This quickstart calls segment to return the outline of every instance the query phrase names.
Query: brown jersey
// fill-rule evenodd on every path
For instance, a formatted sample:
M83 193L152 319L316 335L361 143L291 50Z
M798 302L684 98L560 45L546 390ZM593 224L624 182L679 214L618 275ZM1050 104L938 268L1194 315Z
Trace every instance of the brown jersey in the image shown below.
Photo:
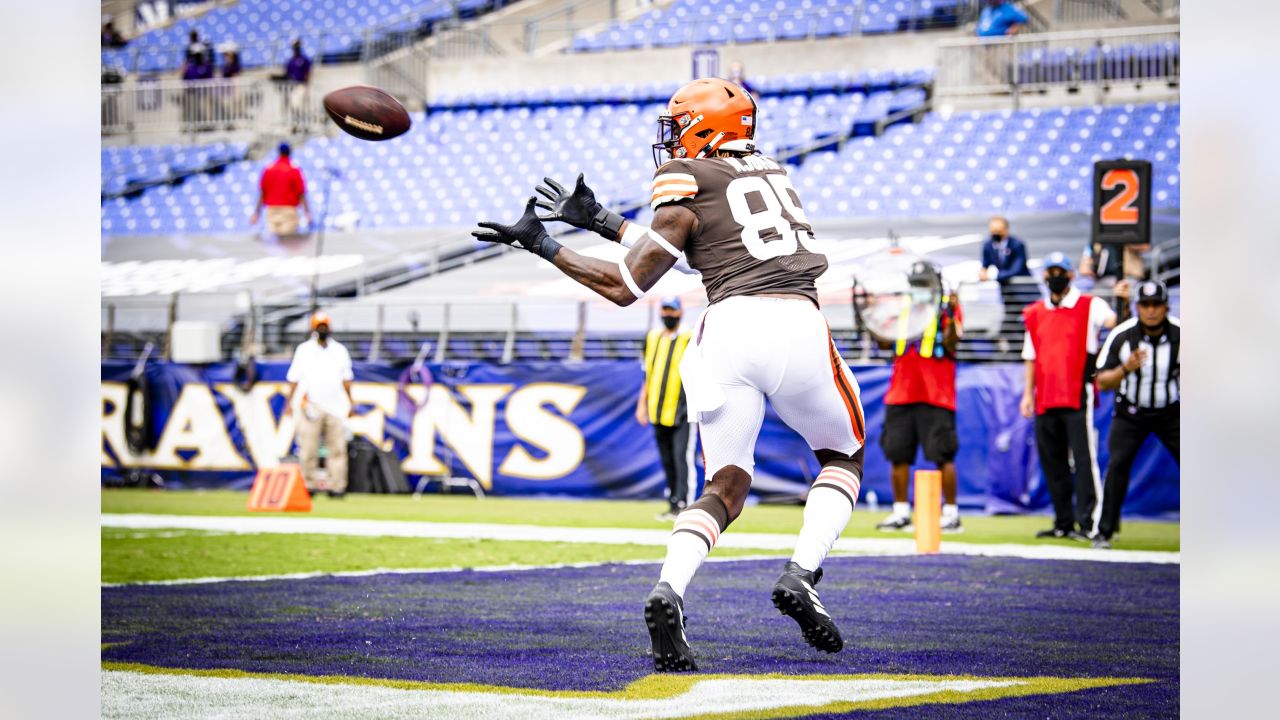
M816 278L828 268L826 256L805 247L814 235L785 169L773 160L762 156L670 160L655 172L651 205L655 211L665 203L680 203L698 215L698 231L687 241L684 251L690 266L700 272L711 304L732 296L771 293L793 293L807 296L817 305Z

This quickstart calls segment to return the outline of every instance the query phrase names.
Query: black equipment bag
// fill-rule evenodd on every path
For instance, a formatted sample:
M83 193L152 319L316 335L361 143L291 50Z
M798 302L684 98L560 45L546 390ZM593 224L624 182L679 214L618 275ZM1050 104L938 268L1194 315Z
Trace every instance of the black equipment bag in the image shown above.
M348 444L348 482L347 491L355 493L369 493L378 491L377 486L380 482L379 451L369 440L361 436L355 436Z
M155 447L155 431L152 410L152 389L144 373L136 373L128 379L126 401L123 415L126 443L131 453L140 455Z
M410 493L410 489L401 467L398 455L393 451L384 451L378 450L379 477L381 482L380 492L398 494Z
M401 467L398 455L393 451L383 451L363 436L354 436L348 444L348 482L347 491L354 493L409 493L410 489Z

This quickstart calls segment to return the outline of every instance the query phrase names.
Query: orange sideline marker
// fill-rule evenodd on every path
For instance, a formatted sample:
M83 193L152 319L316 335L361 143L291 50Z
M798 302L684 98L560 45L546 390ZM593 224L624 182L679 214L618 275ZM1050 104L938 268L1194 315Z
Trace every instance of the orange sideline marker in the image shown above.
M914 498L914 520L917 554L935 554L940 552L941 480L941 472L936 470L917 470L914 476L915 493Z
M311 498L306 490L300 467L295 463L259 469L249 495L248 511L290 511L309 512L312 508Z

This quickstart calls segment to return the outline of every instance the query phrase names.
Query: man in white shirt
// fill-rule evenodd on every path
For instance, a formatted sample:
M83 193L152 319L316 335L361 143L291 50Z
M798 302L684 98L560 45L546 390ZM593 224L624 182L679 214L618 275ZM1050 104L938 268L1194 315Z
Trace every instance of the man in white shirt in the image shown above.
M330 317L322 312L317 312L311 317L312 337L298 346L286 376L290 386L285 400L295 416L304 479L309 491L317 491L318 452L322 435L328 452L326 465L328 477L327 489L331 497L342 498L347 486L347 444L344 420L350 416L354 404L350 392L353 377L352 363L347 348L330 337ZM298 402L293 401L299 389Z

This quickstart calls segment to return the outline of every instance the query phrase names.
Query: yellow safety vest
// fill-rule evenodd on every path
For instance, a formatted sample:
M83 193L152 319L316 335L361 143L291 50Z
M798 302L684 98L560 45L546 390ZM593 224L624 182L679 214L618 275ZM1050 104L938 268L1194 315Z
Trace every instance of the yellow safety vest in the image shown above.
M663 330L655 329L648 333L645 346L645 365L649 421L655 424L670 427L686 419L677 417L682 387L679 366L686 348L691 338L691 333L687 331L669 337L664 335Z

